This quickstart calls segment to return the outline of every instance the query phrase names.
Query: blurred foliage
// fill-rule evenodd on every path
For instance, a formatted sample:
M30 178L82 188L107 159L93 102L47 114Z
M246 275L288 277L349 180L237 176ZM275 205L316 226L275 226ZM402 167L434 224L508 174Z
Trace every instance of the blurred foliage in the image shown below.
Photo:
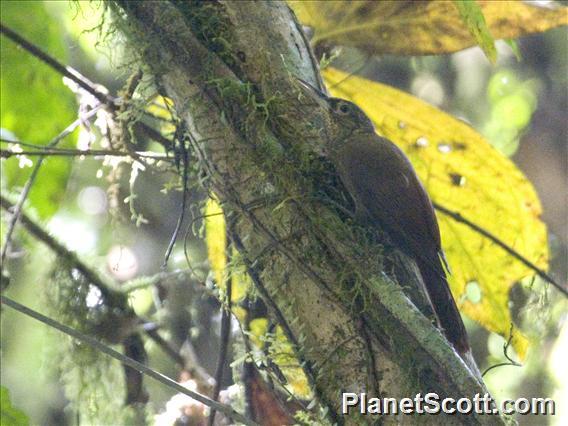
M519 137L529 124L533 113L537 106L539 83L537 79L532 79L520 81L513 71L508 69L503 69L493 75L488 84L487 95L491 107L490 118L486 123L483 131L490 142L506 156L511 156L516 152L519 142Z
M29 420L25 413L21 410L13 406L11 402L8 389L3 386L0 386L0 426L25 426L29 425Z
M44 145L76 119L76 108L72 92L64 88L61 75L54 71L11 41L3 38L0 48L2 60L0 65L1 85L0 117L3 136L10 135L17 141ZM67 63L67 55L62 27L58 21L48 14L42 2L30 2L6 1L0 3L2 22L8 26L17 29L26 29L23 33L24 37L62 62ZM56 210L63 196L70 170L70 160L63 157L53 157L46 160L37 177L42 183L41 188L33 188L29 197L30 203L42 217L51 216ZM8 189L16 188L23 185L30 175L33 165L37 159L5 163L2 168L2 180ZM76 136L70 135L61 146L71 146ZM27 13L21 13L24 7Z
M105 45L106 37L111 37L115 35L108 24L109 17L107 11L102 2L98 1L74 1L70 2L48 1L44 3L46 9L53 16L59 18L59 24L79 47L80 49L74 53L81 55L85 54L96 67L111 72L111 55L115 54L117 59L123 55L122 46L116 46L112 51Z
M164 134L173 134L175 131L175 127L173 123L172 110L174 107L173 102L171 99L161 96L157 96L153 102L148 105L147 112L151 114L155 117L159 119L159 125L160 131Z

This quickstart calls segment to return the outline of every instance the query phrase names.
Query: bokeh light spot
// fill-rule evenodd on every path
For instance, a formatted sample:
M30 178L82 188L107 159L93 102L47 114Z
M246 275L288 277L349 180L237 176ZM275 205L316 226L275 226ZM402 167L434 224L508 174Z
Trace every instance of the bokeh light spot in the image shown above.
M96 215L101 214L106 212L108 203L106 193L103 189L97 186L89 186L81 190L78 196L78 204L82 211L87 214L92 215Z
M134 277L138 271L139 267L138 259L134 252L128 247L121 245L114 245L107 254L107 265L109 270L114 277L119 280L122 281L130 279Z

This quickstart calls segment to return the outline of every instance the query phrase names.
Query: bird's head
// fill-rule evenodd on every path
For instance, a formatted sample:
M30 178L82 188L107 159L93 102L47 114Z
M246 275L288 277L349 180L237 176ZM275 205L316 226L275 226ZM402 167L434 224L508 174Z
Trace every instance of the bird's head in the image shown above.
M330 97L303 80L297 79L306 93L328 112L330 118L329 127L327 133L330 137L329 143L331 148L339 148L343 143L347 142L352 135L364 133L374 133L375 129L371 121L363 111L355 103L339 98Z
M359 132L370 132L374 133L375 129L371 121L363 111L355 103L339 98L327 97L327 102L330 111L333 117L340 126Z

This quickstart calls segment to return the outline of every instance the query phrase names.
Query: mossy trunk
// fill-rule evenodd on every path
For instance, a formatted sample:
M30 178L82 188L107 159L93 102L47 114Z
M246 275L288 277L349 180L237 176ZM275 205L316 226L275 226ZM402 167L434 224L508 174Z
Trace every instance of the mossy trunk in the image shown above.
M357 225L338 205L349 207L349 201L333 169L320 155L326 140L326 114L300 92L295 76L319 86L321 82L317 65L295 16L283 2L224 1L206 2L136 2L114 1L118 27L127 34L130 46L175 104L176 114L183 119L191 137L191 147L206 178L203 184L221 200L230 223L230 234L275 320L282 326L295 348L320 404L329 409L329 417L334 422L351 424L371 421L355 412L341 416L341 392L399 398L435 392L441 396L470 397L487 391L420 309L424 296L418 272L412 262L403 255L382 246L380 236L372 235ZM400 423L501 423L500 417L472 416L400 416L383 419ZM400 286L385 273L396 269Z

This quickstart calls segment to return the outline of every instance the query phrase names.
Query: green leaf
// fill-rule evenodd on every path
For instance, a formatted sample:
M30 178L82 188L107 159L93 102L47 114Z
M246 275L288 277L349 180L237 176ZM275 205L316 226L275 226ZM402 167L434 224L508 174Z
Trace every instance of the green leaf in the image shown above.
M44 146L71 123L76 117L75 97L63 84L61 75L18 46L3 35L0 50L0 87L1 91L0 116L2 128L10 132L19 140ZM46 52L65 64L67 58L60 24L46 12L43 2L22 2L10 1L0 3L2 22ZM63 158L50 158L44 162L37 178L41 185L32 189L28 200L42 218L48 217L55 212L62 197L70 171L70 160ZM31 173L32 167L19 167L25 163L14 157L3 161L2 178L8 190L23 186ZM60 145L71 147L77 134L72 134Z
M1 385L0 390L0 426L24 426L29 425L29 420L24 412L14 407L11 402L8 389Z
M505 41L509 46L513 52L518 62L522 61L522 54L519 47L517 42L513 39L506 39Z
M491 62L495 63L497 57L497 53L494 40L487 26L482 10L475 0L453 0L460 14L460 16L470 32Z

